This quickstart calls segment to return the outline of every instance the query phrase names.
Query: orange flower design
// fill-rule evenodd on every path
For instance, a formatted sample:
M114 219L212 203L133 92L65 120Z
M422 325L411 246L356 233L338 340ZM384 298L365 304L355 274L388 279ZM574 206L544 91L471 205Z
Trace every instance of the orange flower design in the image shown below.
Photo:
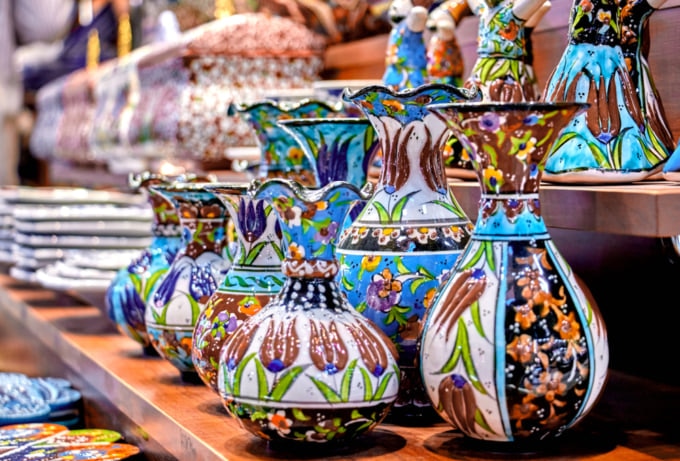
M510 21L505 28L498 33L505 39L510 41L514 41L517 37L519 30L519 25L514 21Z

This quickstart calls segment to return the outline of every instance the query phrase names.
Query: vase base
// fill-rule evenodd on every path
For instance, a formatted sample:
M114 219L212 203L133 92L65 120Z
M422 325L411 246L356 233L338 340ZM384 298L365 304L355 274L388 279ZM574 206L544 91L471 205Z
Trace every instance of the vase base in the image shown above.
M183 383L190 384L197 384L204 385L204 384L199 375L194 371L184 371L180 372L180 378Z
M142 355L145 357L160 357L159 353L158 352L152 344L148 344L148 345L142 347Z
M600 424L585 425L580 424L575 427L567 430L563 435L544 439L525 439L509 442L479 440L468 437L456 430L447 431L431 437L425 441L425 445L430 451L446 456L454 453L458 456L479 459L499 460L518 459L522 457L528 457L535 461L542 460L550 460L556 457L577 458L587 457L609 452L624 440L625 434L612 428L607 428Z

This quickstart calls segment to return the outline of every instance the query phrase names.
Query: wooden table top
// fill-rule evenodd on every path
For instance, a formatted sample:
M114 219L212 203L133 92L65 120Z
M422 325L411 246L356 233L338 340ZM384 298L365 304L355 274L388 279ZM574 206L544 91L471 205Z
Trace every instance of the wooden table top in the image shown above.
M236 421L227 417L217 396L204 386L182 383L175 368L161 359L143 356L140 347L133 341L118 334L99 309L79 303L69 296L17 282L2 273L0 277L0 326L7 322L19 323L28 330L33 340L38 340L58 355L65 364L100 392L101 396L133 422L133 427L115 428L129 436L143 434L155 441L173 456L182 461L275 459L369 459L373 461L396 460L479 460L490 459L513 460L524 457L536 460L579 460L632 461L680 459L680 437L677 420L680 408L680 388L613 372L602 398L593 412L579 425L554 442L528 448L484 445L468 440L442 422L426 427L412 427L383 423L371 434L331 451L326 447L299 448L294 451L280 451L241 429ZM0 368L6 363L21 361L16 357L1 357ZM168 459L164 456L146 453L147 459ZM0 340L0 357L8 350Z

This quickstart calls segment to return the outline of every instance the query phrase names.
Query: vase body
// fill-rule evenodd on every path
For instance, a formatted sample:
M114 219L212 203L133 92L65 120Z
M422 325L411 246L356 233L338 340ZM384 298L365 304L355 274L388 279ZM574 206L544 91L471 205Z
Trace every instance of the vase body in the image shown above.
M225 341L244 320L260 311L281 288L284 280L281 268L283 253L280 230L275 213L271 205L261 200L254 200L248 195L248 184L219 184L205 187L218 197L226 208L234 225L237 243L236 254L221 284L208 300L205 310L199 316L193 333L192 348L192 360L197 371L204 383L217 392L217 366L221 349Z
M305 442L337 442L352 438L373 428L384 418L397 394L399 382L394 348L382 332L352 308L340 291L334 278L339 268L334 255L335 232L331 224L341 222L352 202L360 198L360 190L344 182L334 182L321 189L305 189L290 181L271 179L256 188L255 198L268 200L276 208L287 248L282 267L286 280L280 293L258 313L244 320L225 344L220 355L218 384L225 407L250 432L265 439Z
M178 213L182 230L182 245L170 267L159 282L146 305L145 321L151 342L160 355L178 369L183 379L194 382L198 379L191 357L193 331L196 323L207 302L228 270L230 261L222 256L225 242L225 227L226 211L220 200L213 194L203 189L203 183L177 183L169 186L152 186L153 190L171 201Z
M167 271L182 245L179 217L176 210L170 201L150 187L154 185L168 185L171 180L165 176L149 174L138 178L137 188L145 193L153 211L152 238L151 244L138 255L127 267L121 268L113 279L106 292L107 313L110 319L115 322L119 331L139 343L143 348L145 353L155 354L155 350L149 340L144 319L147 303L156 286Z
M275 101L267 100L248 105L231 105L229 109L231 114L240 114L256 134L261 156L258 174L258 178L284 178L294 180L302 184L310 186L315 185L314 171L308 160L295 140L282 128L277 124L277 120L296 118L322 118L341 111L343 106L339 103L334 105L311 99L305 99L298 102Z
M384 87L369 87L346 97L361 108L378 133L383 157L381 173L375 191L356 220L341 234L337 248L340 265L339 282L351 305L378 325L397 347L400 355L401 383L400 395L393 409L393 415L426 416L432 412L420 380L415 363L418 332L422 318L436 292L442 277L452 267L468 241L472 226L450 191L443 169L441 148L449 134L445 124L425 109L424 103L467 99L469 94L447 85L432 84L396 93Z
M633 80L628 70L621 47L622 9L618 3L599 0L585 3L575 0L572 9L569 31L569 42L544 91L544 101L573 101L590 103L589 109L575 118L562 132L547 160L544 177L546 181L569 183L620 183L641 180L660 169L669 154L661 136L656 131L643 109ZM608 18L604 23L597 18Z
M573 103L550 104L450 104L432 108L447 120L453 132L472 153L482 192L478 217L471 239L425 320L420 351L421 373L433 405L447 421L471 438L501 442L537 441L559 435L587 414L601 393L607 377L608 347L605 325L596 305L585 295L568 264L553 244L540 212L539 187L542 168L551 145L561 130L584 105Z

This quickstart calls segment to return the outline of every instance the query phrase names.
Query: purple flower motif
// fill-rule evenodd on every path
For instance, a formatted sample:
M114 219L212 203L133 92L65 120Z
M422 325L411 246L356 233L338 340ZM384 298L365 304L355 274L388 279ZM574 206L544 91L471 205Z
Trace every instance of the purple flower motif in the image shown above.
M153 296L152 302L155 307L160 308L167 304L175 290L175 287L182 271L181 269L176 268L169 270L163 278Z
M335 236L337 232L339 225L337 222L333 221L329 223L329 225L320 229L314 236L314 240L323 244L329 244L330 242Z
M528 126L532 126L539 122L538 121L538 116L534 114L531 114L524 118L523 123Z
M493 112L486 112L481 118L479 123L480 129L487 131L497 131L500 125L500 121L498 115Z
M133 283L126 283L123 291L121 300L122 310L126 323L136 330L145 330L144 316L146 307L145 304L132 284Z
M250 243L254 242L262 236L266 227L266 217L263 200L248 200L241 198L239 203L237 225L245 240Z
M347 160L349 145L352 138L348 138L347 140L329 145L324 143L318 151L317 160L317 173L319 180L319 187L322 187L334 181L346 181L348 178L348 164Z
M132 274L141 274L147 271L151 263L151 255L148 250L144 250L139 257L132 261L128 266L127 271Z
M217 288L217 285L209 267L201 266L193 266L191 269L189 285L189 293L195 300L199 300L210 297Z
M367 290L367 298L366 300L368 307L381 312L389 312L391 308L399 302L401 296L402 286L401 282L393 279L389 269L385 268L381 274L374 274Z

